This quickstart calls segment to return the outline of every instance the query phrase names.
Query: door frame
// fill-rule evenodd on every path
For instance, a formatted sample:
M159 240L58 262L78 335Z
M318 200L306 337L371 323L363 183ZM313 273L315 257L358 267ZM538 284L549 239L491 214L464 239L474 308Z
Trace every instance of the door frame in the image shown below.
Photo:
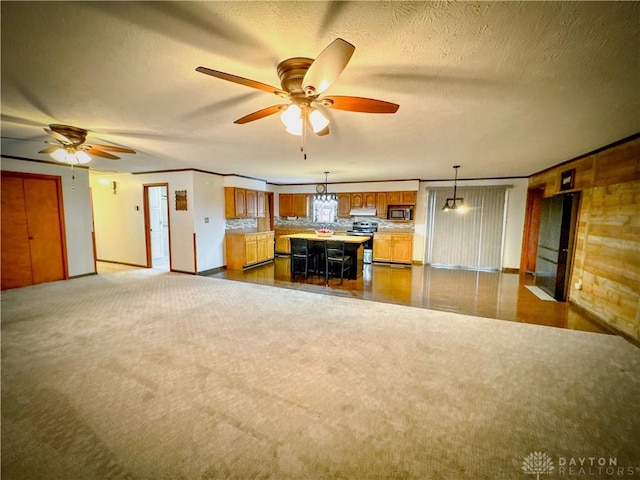
M529 274L535 276L535 262L538 246L538 235L541 217L541 208L544 197L545 185L538 185L528 188L525 215L525 221L521 254L520 271L521 275ZM530 267L527 260L533 254L534 262L533 269L526 267Z
M167 192L166 205L168 214L167 217L168 235L169 259L169 271L173 271L172 266L171 243L171 233L169 199L169 184L166 182L162 183L155 183L143 184L144 214L145 245L146 251L146 268L152 268L151 234L150 216L149 197L149 189L153 187L165 187Z

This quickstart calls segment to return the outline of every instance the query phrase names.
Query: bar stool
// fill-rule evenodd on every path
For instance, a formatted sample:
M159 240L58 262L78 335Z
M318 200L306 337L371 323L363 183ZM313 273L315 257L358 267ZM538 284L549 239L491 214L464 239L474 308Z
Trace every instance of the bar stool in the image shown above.
M339 265L340 271L340 284L343 284L344 273L350 269L352 264L351 257L345 254L345 242L336 240L327 240L325 243L325 285L328 285L329 278L333 276L332 271L332 267Z
M309 273L314 266L315 254L310 251L308 239L290 238L291 252L291 262L290 267L292 279L297 273L304 274L305 279L308 278Z

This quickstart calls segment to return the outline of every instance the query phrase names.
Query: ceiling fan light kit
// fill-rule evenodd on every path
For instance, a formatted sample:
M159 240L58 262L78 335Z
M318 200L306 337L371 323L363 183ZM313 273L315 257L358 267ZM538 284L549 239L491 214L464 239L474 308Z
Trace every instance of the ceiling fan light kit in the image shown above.
M347 65L355 49L353 45L343 39L337 38L332 42L314 59L303 57L293 57L280 62L276 68L282 89L264 83L199 66L196 71L221 79L264 91L288 99L291 103L275 105L257 111L238 119L233 123L243 124L263 118L281 111L281 120L290 134L304 137L305 127L309 127L317 136L329 134L329 121L320 109L324 108L367 113L395 113L400 105L384 101L359 97L344 96L318 97L330 87ZM304 144L300 149L304 151Z
M70 147L60 147L50 154L53 159L59 162L73 165L80 164L84 164L89 163L92 159L87 153L82 150L78 150Z
M105 145L89 145L85 144L86 138L88 130L68 125L56 124L51 124L48 128L44 128L45 132L54 137L58 144L44 149L38 153L48 154L56 161L72 165L83 164L89 163L92 159L90 154L113 160L121 158L106 151L135 154L135 151L127 148Z

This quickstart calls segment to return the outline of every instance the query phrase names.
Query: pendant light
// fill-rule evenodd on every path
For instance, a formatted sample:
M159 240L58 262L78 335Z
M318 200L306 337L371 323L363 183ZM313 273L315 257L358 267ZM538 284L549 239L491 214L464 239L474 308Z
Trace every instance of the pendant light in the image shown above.
M334 193L328 193L328 175L329 171L325 171L325 181L324 185L321 184L317 186L322 188L317 188L318 193L322 192L323 193L315 195L315 198L323 202L333 201L337 201L337 195Z
M457 184L458 170L460 167L460 165L454 165L453 167L455 171L454 186L453 197L447 198L443 207L441 211L449 211L454 210L459 213L463 213L467 210L464 204L464 199L460 197L457 197Z

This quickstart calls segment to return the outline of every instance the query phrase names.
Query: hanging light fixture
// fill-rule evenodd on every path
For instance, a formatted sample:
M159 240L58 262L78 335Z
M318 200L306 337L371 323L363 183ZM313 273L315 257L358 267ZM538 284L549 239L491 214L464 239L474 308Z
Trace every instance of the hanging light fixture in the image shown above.
M316 185L316 191L319 193L315 195L315 199L316 199L322 202L333 201L337 201L337 195L334 193L328 193L328 175L329 171L325 171L325 183Z
M454 210L460 213L466 213L466 207L464 204L464 199L461 197L457 197L457 184L458 170L460 167L460 165L454 165L453 167L455 171L454 186L453 197L446 198L445 204L442 209L444 211L449 211Z
M50 156L55 160L62 163L71 164L69 165L85 164L91 161L92 159L84 150L80 149L75 146L71 145L67 146L62 146L51 153Z

